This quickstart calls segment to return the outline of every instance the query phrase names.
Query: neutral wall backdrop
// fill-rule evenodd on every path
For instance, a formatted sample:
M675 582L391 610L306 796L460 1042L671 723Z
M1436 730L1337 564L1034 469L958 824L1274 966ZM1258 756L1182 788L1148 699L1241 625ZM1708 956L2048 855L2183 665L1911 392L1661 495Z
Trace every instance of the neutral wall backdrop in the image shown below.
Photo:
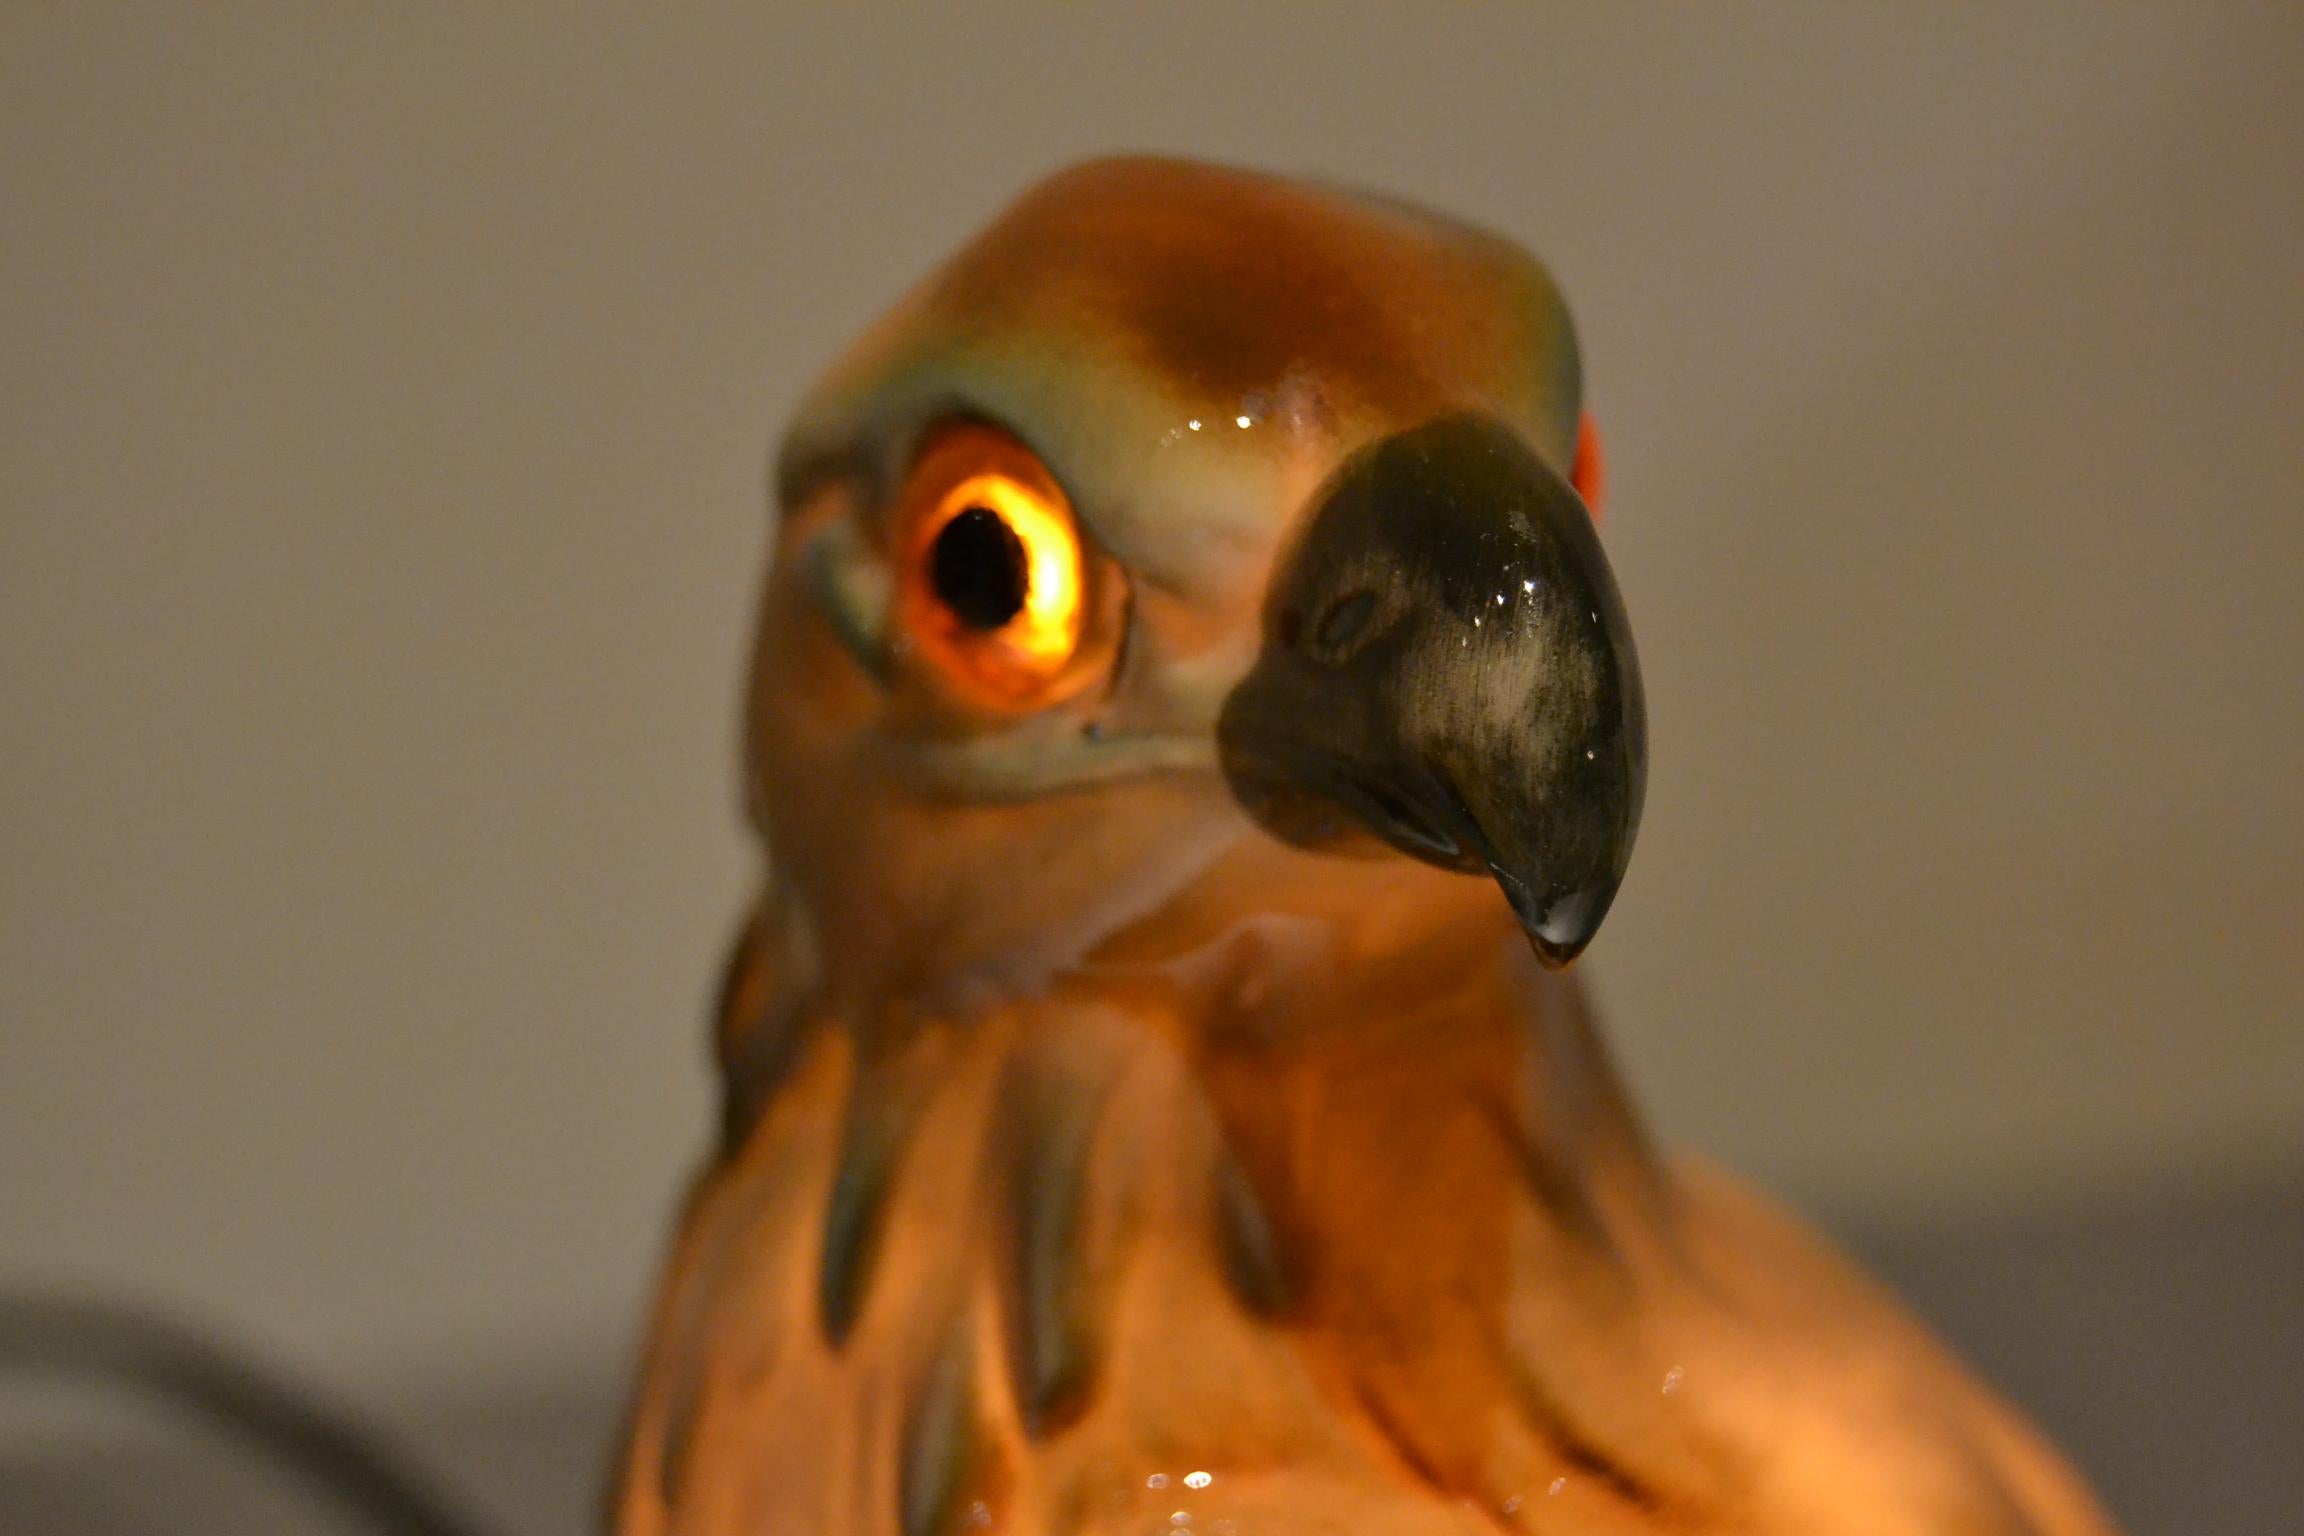
M681 8L64 7L15 1L0 13L0 1277L121 1290L187 1306L345 1384L481 1380L580 1355L614 1380L679 1180L707 1130L702 1003L752 866L734 796L737 671L765 545L764 464L782 412L847 336L1031 177L1090 151L1157 148L1369 183L1491 224L1541 252L1575 305L1612 468L1608 536L1652 689L1654 783L1634 873L1589 966L1633 1079L1668 1138L1736 1164L1852 1236L1994 1231L2304 1189L2304 602L2304 23L2291 5L1611 8L1389 5ZM1954 1265L1944 1305L2016 1334L2070 1301L2037 1289L1964 1304ZM2202 1294L2276 1295L2244 1254Z

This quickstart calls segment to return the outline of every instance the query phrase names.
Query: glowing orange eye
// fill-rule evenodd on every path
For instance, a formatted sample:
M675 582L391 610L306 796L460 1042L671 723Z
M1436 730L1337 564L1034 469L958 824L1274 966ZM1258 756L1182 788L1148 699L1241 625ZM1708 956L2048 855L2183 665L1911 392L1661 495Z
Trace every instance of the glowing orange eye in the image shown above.
M928 444L913 471L906 492L907 553L905 618L911 634L947 672L975 691L1007 703L1033 703L1049 691L1079 649L1083 620L1085 573L1081 546L1068 501L1044 468L1019 442L989 427L971 424L946 429Z

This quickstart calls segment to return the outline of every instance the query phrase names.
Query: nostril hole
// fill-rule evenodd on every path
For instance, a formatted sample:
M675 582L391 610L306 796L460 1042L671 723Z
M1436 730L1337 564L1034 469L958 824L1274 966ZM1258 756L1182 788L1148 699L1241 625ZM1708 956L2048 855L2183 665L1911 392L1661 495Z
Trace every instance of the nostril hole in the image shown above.
M1376 609L1377 601L1372 591L1360 590L1337 600L1321 616L1315 630L1315 643L1320 650L1332 655L1347 650L1363 635Z

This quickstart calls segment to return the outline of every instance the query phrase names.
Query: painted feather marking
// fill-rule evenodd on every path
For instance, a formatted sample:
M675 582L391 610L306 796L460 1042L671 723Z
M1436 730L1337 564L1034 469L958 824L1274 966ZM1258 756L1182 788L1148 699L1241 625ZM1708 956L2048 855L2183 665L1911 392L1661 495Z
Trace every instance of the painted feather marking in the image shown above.
M962 1503L982 1481L979 1463L984 1443L974 1392L974 1350L969 1321L963 1317L950 1326L907 1414L899 1467L898 1507L902 1536L939 1536L958 1527Z
M1293 1293L1281 1244L1262 1202L1239 1160L1227 1150L1221 1152L1214 1170L1212 1196L1219 1249L1227 1282L1252 1312L1265 1317L1279 1316L1291 1305Z
M916 1081L861 1061L849 1102L839 1159L826 1211L818 1285L820 1322L829 1345L838 1350L846 1341L860 1313L885 1224L890 1187L919 1117L921 1090Z
M1076 1036L1019 1052L1007 1065L995 1103L994 1133L1007 1188L1006 1314L1008 1347L1018 1406L1028 1434L1038 1437L1063 1426L1085 1407L1098 1365L1107 1289L1089 1247L1088 1216L1092 1153L1114 1082L1113 1068Z
M799 1061L814 1018L804 1004L816 978L817 960L806 917L771 889L739 935L722 972L713 1014L722 1084L721 1154L733 1158Z

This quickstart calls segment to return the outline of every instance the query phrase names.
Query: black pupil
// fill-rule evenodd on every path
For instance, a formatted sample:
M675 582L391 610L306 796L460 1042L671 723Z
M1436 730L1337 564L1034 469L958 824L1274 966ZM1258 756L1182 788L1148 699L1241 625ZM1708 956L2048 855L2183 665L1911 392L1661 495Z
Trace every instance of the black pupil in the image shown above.
M937 596L967 627L988 631L1004 627L1022 610L1030 587L1025 548L1016 533L999 514L984 506L970 506L949 520L937 534L930 554L930 578Z

